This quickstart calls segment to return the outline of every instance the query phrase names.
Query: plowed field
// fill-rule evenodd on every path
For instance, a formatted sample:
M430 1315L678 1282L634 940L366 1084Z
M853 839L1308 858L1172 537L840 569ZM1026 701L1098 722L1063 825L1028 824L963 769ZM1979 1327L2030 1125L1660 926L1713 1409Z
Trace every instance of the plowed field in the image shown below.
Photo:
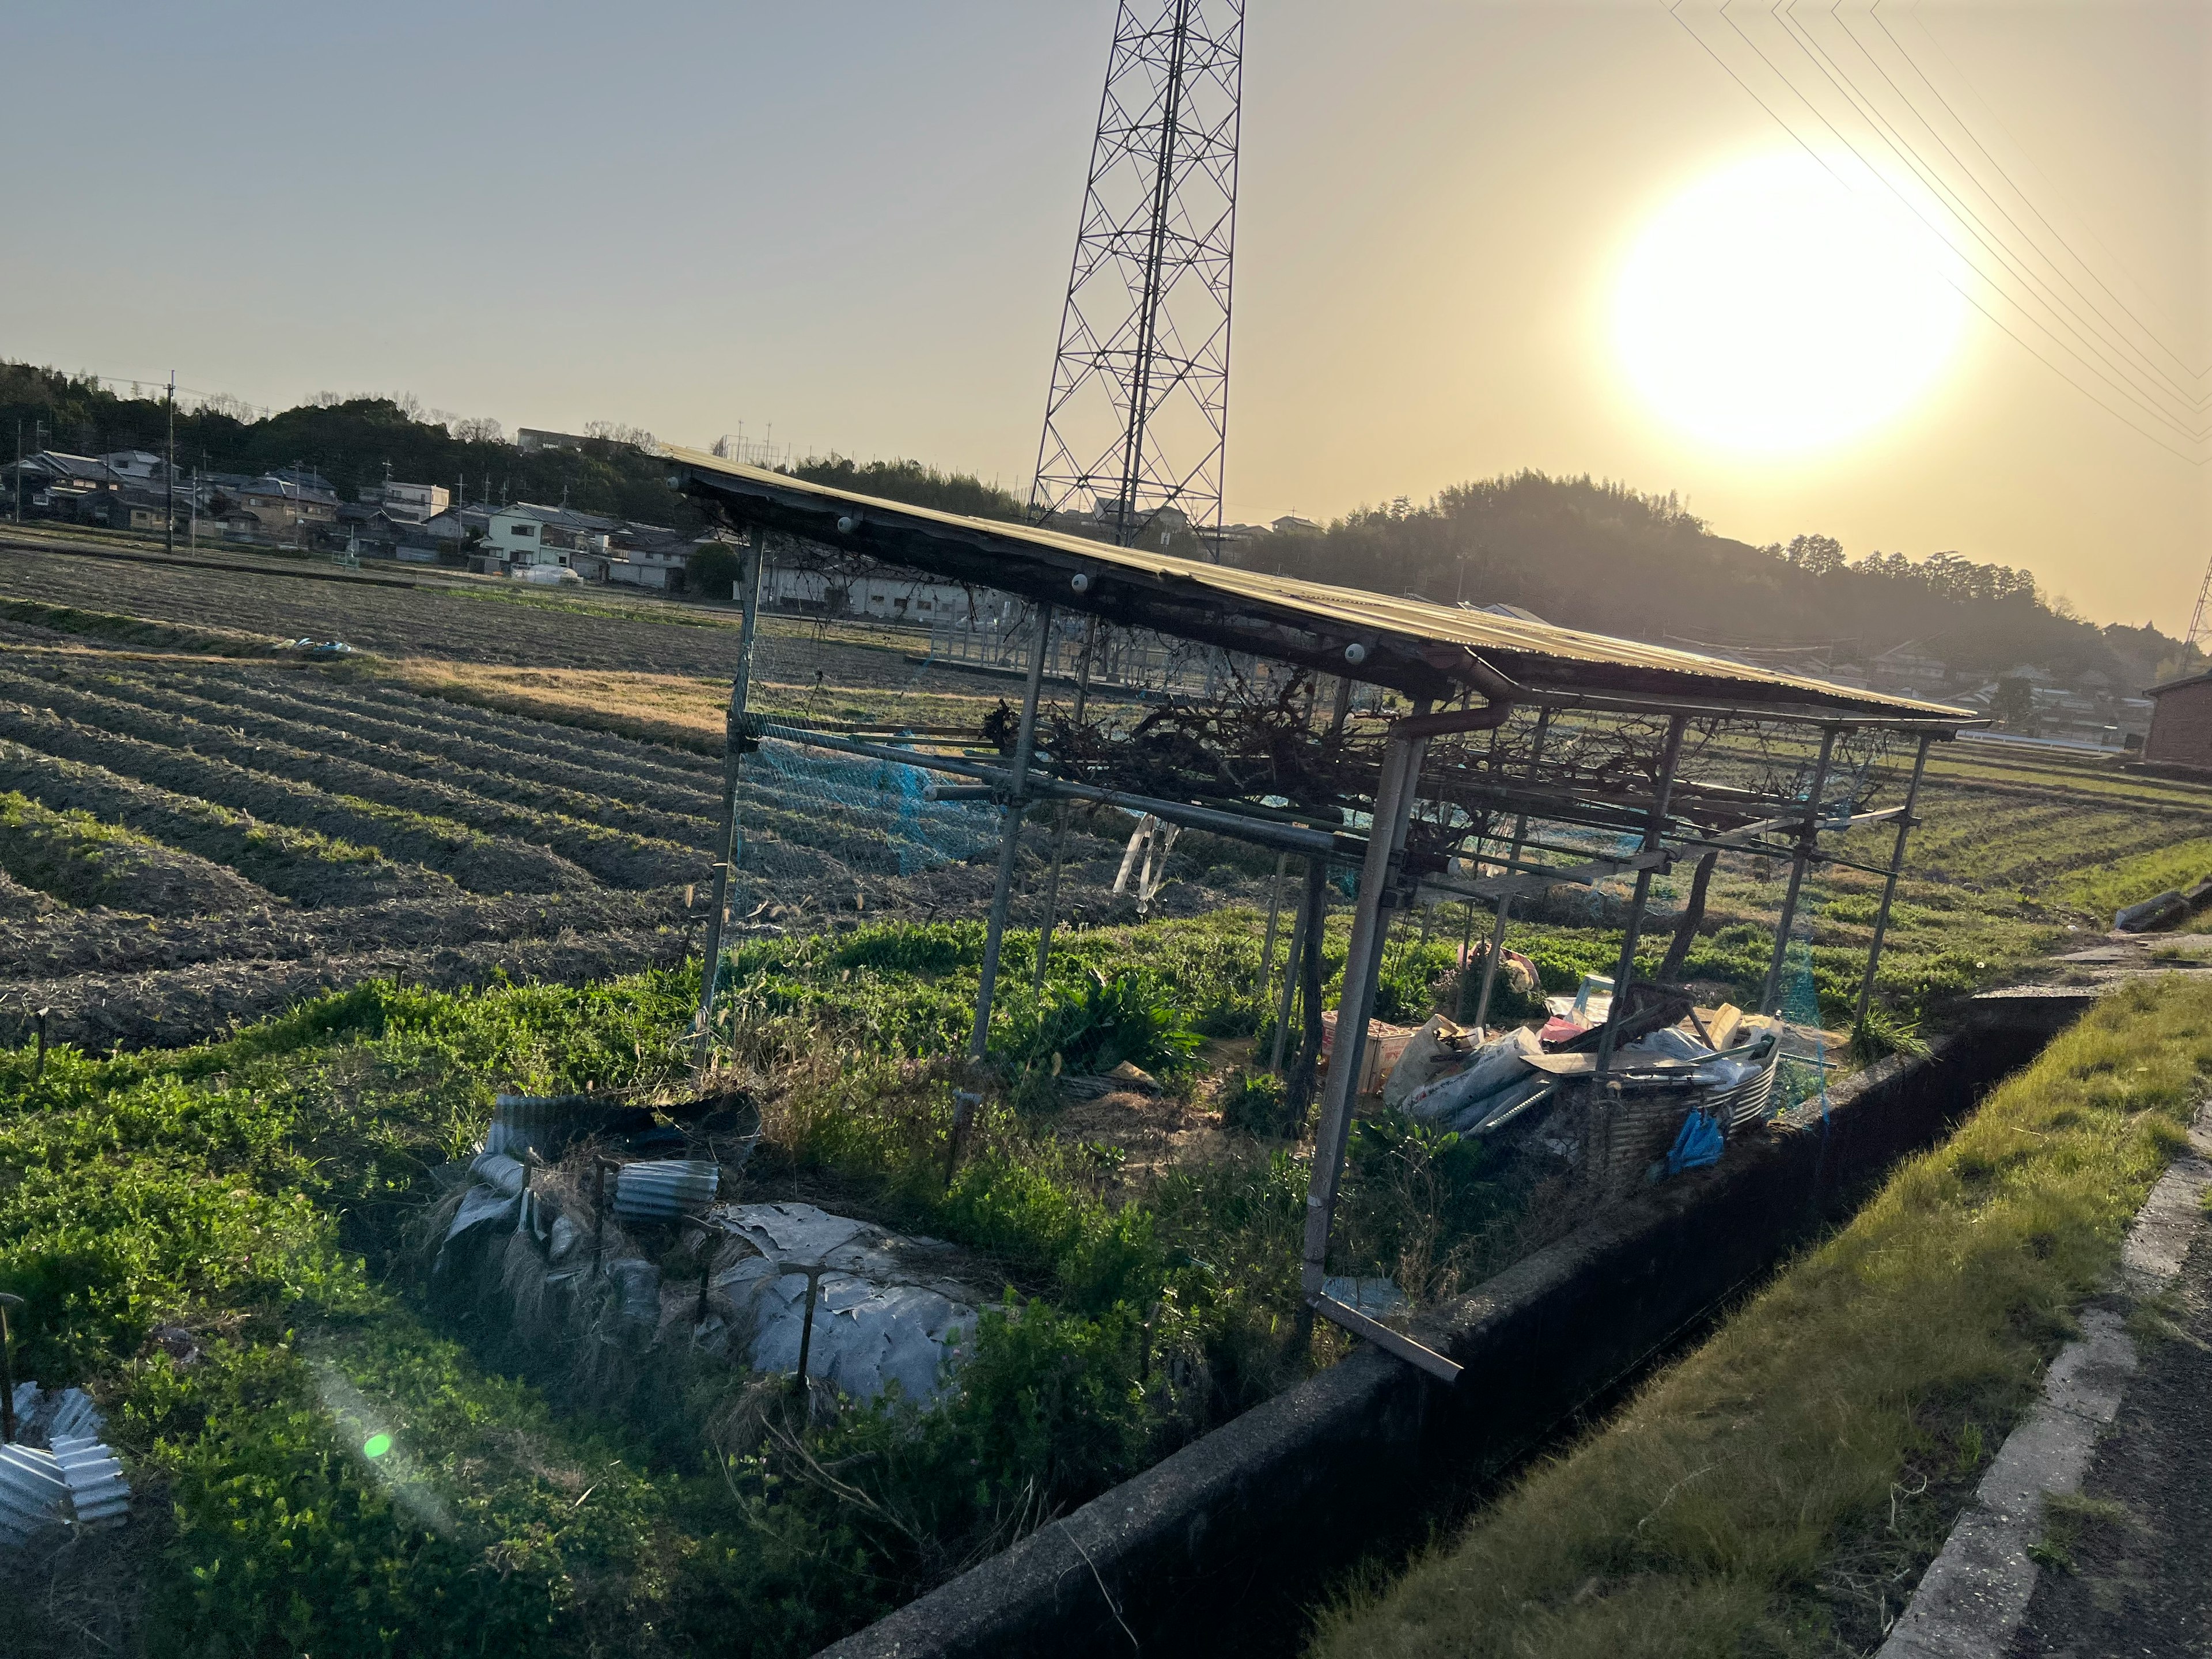
M19 1040L43 1008L52 1039L106 1048L200 1040L328 988L395 975L446 987L506 975L580 981L684 959L702 940L722 773L717 756L602 731L607 708L539 703L548 720L434 697L355 671L221 654L230 638L340 637L398 657L703 676L727 672L738 638L725 626L638 617L642 606L561 608L432 588L361 588L22 553L0 555L0 599L76 612L59 627L12 621L0 635L0 1040ZM779 745L767 745L743 792L745 848L736 908L750 932L973 910L988 893L996 815L985 806L904 799L890 781L823 773ZM896 678L896 652L854 650L857 667ZM209 630L181 650L138 624Z

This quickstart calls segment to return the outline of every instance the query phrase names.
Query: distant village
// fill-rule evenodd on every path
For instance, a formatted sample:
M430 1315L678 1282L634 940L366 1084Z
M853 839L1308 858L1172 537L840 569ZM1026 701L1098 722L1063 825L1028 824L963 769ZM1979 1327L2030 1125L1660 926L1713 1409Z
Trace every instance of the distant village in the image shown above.
M447 566L540 583L599 582L681 592L693 552L716 538L582 513L560 504L481 501L470 504L446 485L393 480L362 486L354 501L343 501L329 480L312 470L283 466L255 477L179 467L172 481L161 456L137 449L88 457L47 450L5 468L25 515L123 531L161 533L173 511L178 536L188 545L227 543ZM586 441L569 434L525 430L522 448L580 447Z
M232 544L446 567L542 585L598 583L678 595L695 587L696 556L724 538L583 513L562 504L465 499L447 485L391 479L362 487L350 502L315 471L285 466L256 476L179 468L172 482L159 455L138 449L89 457L46 449L2 469L22 516L160 535L172 510L180 544ZM2090 668L2066 678L2027 662L1996 675L1963 672L1920 641L1863 655L1836 646L1760 648L1672 637L1658 641L1812 678L1976 708L2019 739L2113 750L2140 750L2152 725L2153 699ZM843 578L809 562L766 571L762 603L784 611L852 617L927 629L1005 630L1018 622L1005 596L981 596L958 586L872 576ZM1267 525L1231 525L1202 532L1230 562L1252 562L1264 542L1317 532L1322 526L1292 514ZM515 435L522 453L584 447L580 435L525 428ZM1097 524L1065 515L1054 525L1079 534L1111 535L1102 508ZM1189 527L1171 507L1155 516L1164 540ZM1542 620L1511 606L1468 606Z

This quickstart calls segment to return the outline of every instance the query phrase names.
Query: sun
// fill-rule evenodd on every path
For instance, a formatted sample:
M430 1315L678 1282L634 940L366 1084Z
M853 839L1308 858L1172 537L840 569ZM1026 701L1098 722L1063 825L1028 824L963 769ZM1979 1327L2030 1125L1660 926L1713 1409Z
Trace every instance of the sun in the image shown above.
M1620 275L1613 313L1615 342L1628 380L1653 410L1688 435L1732 450L1776 455L1829 448L1869 433L1911 408L1936 381L1956 350L1966 321L1966 301L1946 262L1954 258L1929 228L1939 210L1858 168L1827 165L1802 150L1763 155L1707 176L1666 204L1640 233Z

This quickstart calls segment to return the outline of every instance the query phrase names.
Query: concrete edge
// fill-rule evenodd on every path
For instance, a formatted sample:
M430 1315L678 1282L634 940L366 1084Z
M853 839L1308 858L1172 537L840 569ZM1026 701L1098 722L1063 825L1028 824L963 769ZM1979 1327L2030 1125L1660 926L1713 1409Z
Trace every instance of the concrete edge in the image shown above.
M2081 1315L2082 1335L2063 1347L2047 1371L2042 1396L2007 1440L1881 1649L1881 1659L1992 1659L2006 1651L2026 1614L2039 1572L2029 1552L2042 1535L2045 1500L2078 1491L2100 1431L2113 1422L2139 1357L2119 1313L2093 1306ZM2204 1221L2203 1198L2212 1185L2212 1100L2199 1107L2190 1135L2191 1151L2176 1158L2161 1176L2130 1226L2112 1285L2130 1301L2154 1297L2174 1281Z
M823 1650L821 1659L942 1659L1049 1649L1062 1659L1127 1654L1133 1645L1164 1653L1218 1651L1219 1639L1295 1609L1424 1505L1440 1486L1517 1457L1840 1214L1839 1196L1939 1137L1985 1085L2033 1057L2056 1029L2055 1008L1990 1011L2002 1017L1948 1036L1924 1059L1894 1056L1838 1085L1717 1167L1664 1183L1532 1255L1417 1323L1416 1334L1467 1368L1455 1390L1369 1348L1238 1417L1011 1547Z

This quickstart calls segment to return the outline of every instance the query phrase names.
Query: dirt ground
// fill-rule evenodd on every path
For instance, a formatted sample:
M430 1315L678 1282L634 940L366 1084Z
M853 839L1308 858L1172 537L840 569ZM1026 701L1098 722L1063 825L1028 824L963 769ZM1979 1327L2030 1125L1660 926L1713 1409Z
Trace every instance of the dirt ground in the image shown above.
M0 847L0 1040L17 1040L43 1007L54 1038L106 1048L201 1041L316 993L393 975L446 987L505 974L572 982L683 961L700 943L721 809L720 711L736 637L720 616L662 621L641 603L568 606L430 588L362 587L9 551L0 554L0 595L100 611L113 634L7 623L0 659L0 787L36 804ZM739 804L744 848L732 911L756 932L782 933L974 915L988 903L1001 819L988 802L932 802L904 793L891 768L823 760L773 743L748 764ZM907 661L909 645L779 618L756 663L829 720L890 709L919 723L995 707L998 683ZM346 639L403 656L399 669L145 649L132 617L172 626ZM1132 904L1109 894L1121 851L1115 819L1070 835L1059 915L1071 923L1128 919ZM1260 883L1181 857L1152 913L1186 915L1259 895ZM639 729L672 724L644 694L689 687L672 741L606 729L626 694L644 702ZM1033 825L1018 862L1015 925L1035 921L1048 838ZM107 842L34 810L79 811L131 836Z
M2172 1322L2145 1345L2139 1372L2128 1382L2117 1422L2098 1446L2082 1491L2087 1501L2046 1520L2045 1559L2024 1624L2008 1652L2008 1659L2112 1659L2140 1655L2167 1659L2212 1654L2212 1237L2201 1236L2172 1292Z

